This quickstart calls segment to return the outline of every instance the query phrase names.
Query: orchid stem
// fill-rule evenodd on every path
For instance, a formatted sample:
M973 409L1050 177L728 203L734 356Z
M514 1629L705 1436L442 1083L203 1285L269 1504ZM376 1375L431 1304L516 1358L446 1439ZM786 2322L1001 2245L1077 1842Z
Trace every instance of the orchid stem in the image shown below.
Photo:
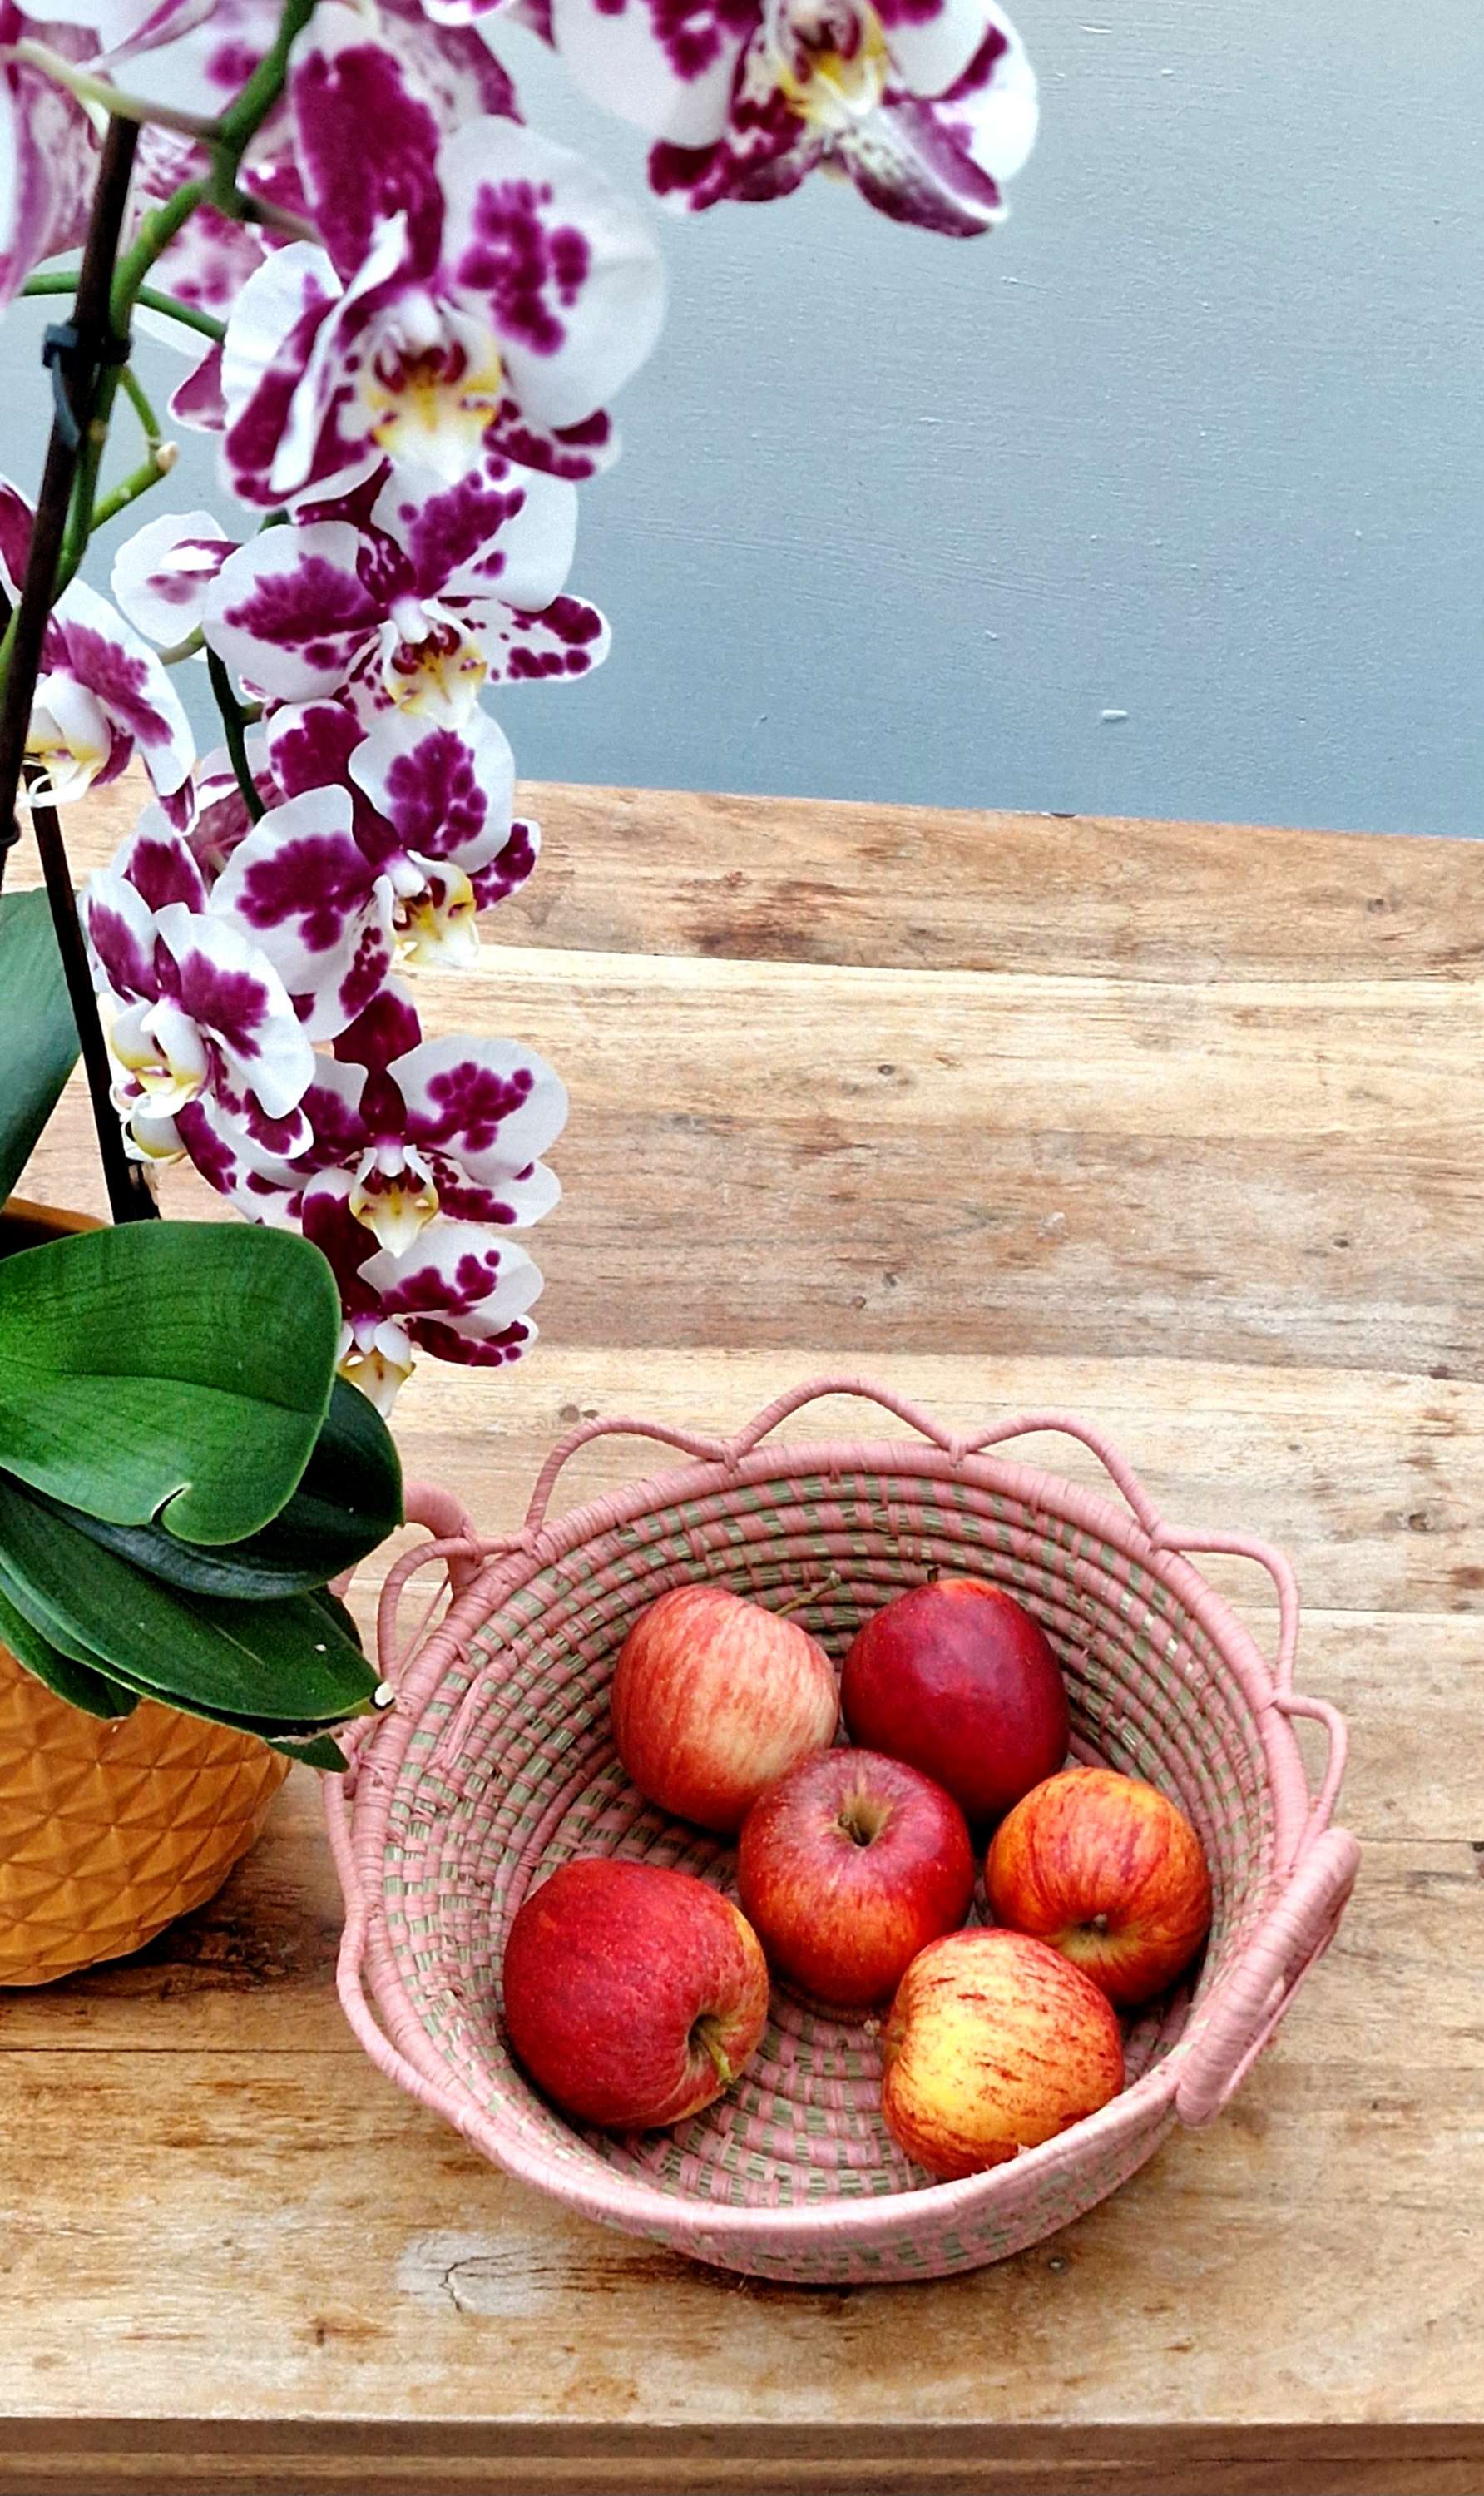
M141 285L136 290L135 302L191 328L214 343L220 343L226 336L226 325L215 316L159 289ZM32 276L19 291L24 297L36 297L72 295L76 289L77 274L76 270L42 272Z
M215 651L207 650L208 675L223 724L225 739L238 786L252 822L260 821L265 810L246 754L245 729L259 713L239 702L225 665Z

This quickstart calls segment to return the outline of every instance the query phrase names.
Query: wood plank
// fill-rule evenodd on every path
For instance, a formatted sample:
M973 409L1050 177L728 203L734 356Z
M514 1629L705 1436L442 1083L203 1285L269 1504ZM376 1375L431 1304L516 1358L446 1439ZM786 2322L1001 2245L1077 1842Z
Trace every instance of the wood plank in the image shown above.
M209 2486L249 2496L307 2496L312 2489L351 2489L358 2496L429 2496L430 2489L478 2491L478 2496L604 2496L607 2490L641 2488L656 2496L1032 2496L1050 2487L1084 2496L1478 2496L1484 2437L1471 2429L1432 2426L1267 2427L1244 2435L1237 2451L1227 2429L1128 2427L1007 2429L995 2420L966 2429L874 2429L865 2460L859 2436L826 2427L703 2430L605 2427L599 2450L584 2429L403 2425L395 2421L202 2421L182 2432L168 2421L122 2419L70 2426L11 2421L8 2452L0 2454L0 2496L101 2496L116 2488L140 2488L150 2496Z
M549 1326L565 1344L832 1345L855 1361L888 1344L906 1350L1176 1357L1471 1374L1477 1350L1478 1065L1484 1053L1484 993L1443 979L1315 988L1267 982L1193 994L1152 983L836 970L500 951L475 975L421 984L427 1028L516 1032L557 1063L572 1091L572 1118L555 1155L568 1198L541 1234ZM37 1154L26 1188L62 1201L90 1168L90 1132L81 1094L73 1090Z
M1473 977L1484 957L1484 848L1457 841L1085 817L946 810L531 783L519 801L542 823L542 863L526 890L485 922L491 939L563 949L1046 974L1097 971L1200 984L1259 974L1322 983L1354 978ZM132 827L143 793L133 780L96 795L67 827L77 869L99 862Z

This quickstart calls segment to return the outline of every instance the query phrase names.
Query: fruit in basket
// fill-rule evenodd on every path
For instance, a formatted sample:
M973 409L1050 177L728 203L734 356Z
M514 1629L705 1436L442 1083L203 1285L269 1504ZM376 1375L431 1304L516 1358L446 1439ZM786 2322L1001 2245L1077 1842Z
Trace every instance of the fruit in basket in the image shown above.
M932 1940L962 1925L973 1896L975 1865L967 1825L956 1803L941 1787L902 1762L854 1748L835 1748L806 1758L755 1803L743 1825L737 1858L738 1894L775 1971L835 2008L862 2009L888 1998L914 1954Z
M835 1672L821 1644L791 1620L711 1584L673 1588L649 1607L632 1626L619 1655L611 1689L612 1730L619 1758L639 1793L667 1812L726 1834L735 1834L756 1798L806 1755L831 1742L840 1713Z
M971 1577L943 1577L894 1598L862 1624L845 1659L840 1692L847 1724L854 1741L909 1762L948 1790L973 1824L992 1823L1064 1763L1070 1720L1065 1685L1051 1644L1030 1613L1004 1589Z
M1185 1814L1155 1787L1106 1768L1080 1766L1062 1771L1032 1791L1003 1821L989 1852L985 1879L996 1921L1045 1941L1089 1975L1117 2005L1135 2005L1165 1989L1190 1962L1209 1929L1212 1902L1208 1869L1199 1840Z
M1007 1930L974 1929L948 1935L918 1953L901 1981L882 2037L882 2116L904 2153L943 2179L959 2178L1004 2163L1022 2149L1046 2141L1108 2103L1124 2085L1123 2046L1117 2016L1101 1991L1072 1964L1043 1943Z
M769 1981L761 1947L744 1916L708 1884L673 1869L618 1858L579 1858L561 1867L524 1900L508 1930L503 1969L505 2021L509 2042L532 2079L570 2115L603 2127L641 2130L676 2122L712 2103L734 2080L759 2043L767 2018Z

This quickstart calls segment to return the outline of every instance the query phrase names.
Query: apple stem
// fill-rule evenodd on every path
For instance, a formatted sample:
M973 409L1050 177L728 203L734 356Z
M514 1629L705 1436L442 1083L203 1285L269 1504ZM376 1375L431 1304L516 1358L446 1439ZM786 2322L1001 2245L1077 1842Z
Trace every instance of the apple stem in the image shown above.
M714 2016L704 2015L695 2022L692 2033L693 2042L701 2045L711 2060L719 2080L724 2088L730 2086L737 2075L722 2044L718 2022Z
M802 1591L782 1605L770 1607L775 1617L784 1618L843 1583L838 1572L831 1571L828 1576L813 1586Z

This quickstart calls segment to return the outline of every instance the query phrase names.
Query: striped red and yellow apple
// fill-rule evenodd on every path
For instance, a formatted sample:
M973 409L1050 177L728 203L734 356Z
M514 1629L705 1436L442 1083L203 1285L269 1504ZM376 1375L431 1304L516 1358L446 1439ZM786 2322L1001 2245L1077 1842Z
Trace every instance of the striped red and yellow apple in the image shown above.
M882 2037L882 2116L904 2153L940 2178L958 2179L996 2166L1053 2137L1108 2103L1124 2085L1123 2045L1118 2020L1104 1994L1069 1961L1044 1944L1012 1931L980 1928L949 1934L916 1955L900 1983Z
M1164 1990L1185 1970L1208 1932L1213 1899L1204 1853L1194 1830L1179 1807L1152 1785L1103 1767L1075 1766L1034 1788L1002 1822L987 1856L986 1889L996 1921L1045 1941L1086 1973L1118 2006L1135 2006Z
M637 1791L665 1812L734 1836L757 1797L806 1755L832 1741L840 1708L834 1671L824 1648L795 1622L715 1585L699 1583L672 1589L649 1606L633 1625L620 1651L611 1687L611 1722L618 1756Z

